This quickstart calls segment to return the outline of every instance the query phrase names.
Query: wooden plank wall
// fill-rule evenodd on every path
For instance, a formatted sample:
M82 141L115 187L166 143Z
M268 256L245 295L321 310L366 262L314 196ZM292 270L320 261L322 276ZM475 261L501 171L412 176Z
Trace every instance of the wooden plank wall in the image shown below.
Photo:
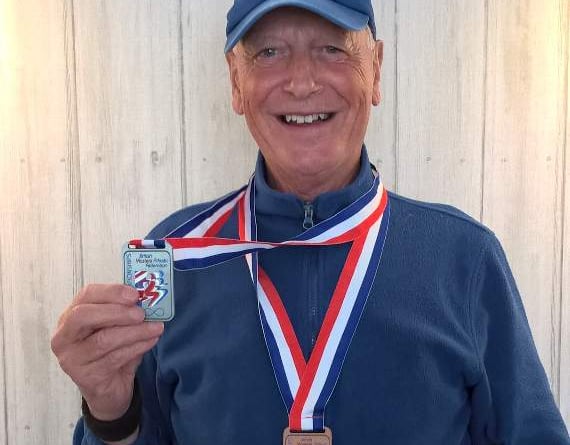
M2 283L3 366L5 373L1 396L4 407L1 436L3 444L33 444L62 443L70 436L79 406L76 390L56 367L49 346L49 338L58 316L81 282L81 254L79 236L79 182L76 171L78 145L77 140L72 2L65 0L23 0L16 2L2 2L0 12L2 42L0 89L0 171L2 222L0 232Z
M209 0L99 0L0 0L0 346L0 445L68 443L79 406L77 392L57 366L49 350L49 338L61 311L83 283L120 279L119 247L127 238L144 235L159 219L182 206L217 196L247 181L257 153L242 119L231 113L228 77L223 52L225 13L232 0L218 0L215 10ZM570 422L570 202L569 0L487 0L479 2L396 0L375 0L379 34L385 45L382 105L374 110L367 137L370 154L391 189L410 197L453 204L489 225L502 240L521 291L538 348L566 422Z
M563 216L564 226L562 243L563 251L561 290L561 337L560 392L560 406L562 414L566 421L567 427L570 423L570 26L567 27L567 55L568 59L566 67L567 80L566 93L566 131L564 163L560 168L564 176L564 189ZM570 21L570 10L567 16Z
M180 5L178 0L156 2L151 0L91 1L75 1L75 45L77 57L77 115L79 130L82 223L81 228L85 282L103 282L120 280L120 253L122 244L133 237L144 236L154 223L183 205L184 171L181 167L184 156L182 137L182 94L180 40Z
M484 120L485 24L485 2L457 2L453 0L440 0L432 2L418 2L414 0L397 1L398 9L397 57L398 107L397 185L400 193L429 201L443 201L457 206L475 217L480 216L482 187L482 159L481 152Z

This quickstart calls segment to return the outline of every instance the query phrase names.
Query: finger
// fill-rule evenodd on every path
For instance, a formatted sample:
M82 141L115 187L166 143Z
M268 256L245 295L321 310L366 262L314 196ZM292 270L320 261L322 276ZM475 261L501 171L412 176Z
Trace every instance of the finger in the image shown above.
M138 301L138 292L133 288L129 286L117 284L89 284L80 290L78 294L74 297L73 301L66 309L60 317L58 321L58 327L65 323L70 314L76 306L83 304L119 304L127 306L134 306Z
M80 290L74 299L74 304L83 304L87 303L100 304L105 303L120 304L130 306L135 304L138 300L138 292L133 287L121 284L89 284Z
M79 377L79 369L97 361L116 350L130 347L138 343L146 341L153 341L159 338L163 331L162 324L156 323L143 323L134 327L121 327L104 329L96 332L85 340L81 342L69 344L63 349L56 354L58 358L61 368L74 379Z
M100 367L108 372L115 372L124 367L129 363L137 359L139 359L157 343L159 337L155 337L151 339L146 340L127 346L117 349L102 357L98 360L87 365L90 367Z
M78 345L77 347L89 352L88 357L89 362L96 361L113 352L119 349L132 346L144 341L158 339L161 335L163 331L163 323L144 323L134 327L118 327L99 330Z
M117 304L81 304L72 307L58 328L52 342L52 349L57 353L58 346L81 341L98 330L118 326L130 326L141 324L144 320L144 312L139 306L133 306L129 307Z

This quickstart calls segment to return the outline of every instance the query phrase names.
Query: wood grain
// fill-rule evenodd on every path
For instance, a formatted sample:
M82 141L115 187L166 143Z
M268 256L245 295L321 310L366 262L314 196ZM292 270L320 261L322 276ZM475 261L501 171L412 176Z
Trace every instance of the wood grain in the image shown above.
M397 174L398 191L408 196L430 201L441 201L457 206L474 217L480 216L484 96L485 38L485 2L458 2L451 0L432 2L418 2L414 0L405 0L397 2L398 111Z
M5 326L4 293L3 289L8 287L8 283L4 284L4 277L2 272L3 262L2 239L4 238L0 231L0 345L1 349L0 366L0 443L7 443L6 405L7 401L5 395L6 386L5 369L5 349L6 345L4 337ZM4 197L7 186L2 179L0 179L0 224L4 227L8 227L7 208L7 203ZM5 167L8 163L6 157L2 155L6 151L3 138L0 136L0 172L1 178L7 178ZM3 117L3 113L2 106L0 106L0 117ZM3 133L0 123L0 135ZM0 81L5 80L0 74Z
M488 39L487 100L485 155L483 221L496 232L506 251L524 301L526 310L538 350L550 380L554 394L558 395L560 320L559 316L562 212L563 156L566 102L564 93L566 82L566 37L567 31L566 0L520 2L515 0L503 1L490 0L488 13L489 35Z
M379 169L383 183L391 191L397 191L396 172L397 111L397 75L396 4L396 0L376 0L373 2L375 13L375 19L377 30L377 38L384 42L384 57L381 74L381 83L382 97L380 106L373 108L365 141L371 162Z
M8 299L4 289L8 288L8 279L3 271L8 268L5 262L11 262L7 250L1 248L7 235L6 230L9 226L9 215L12 211L9 195L18 192L10 186L9 165L13 165L15 157L13 151L7 148L13 145L12 140L8 141L8 122L7 115L13 112L15 100L14 93L8 94L8 91L15 91L16 63L14 38L17 34L16 30L17 24L13 18L14 3L0 3L0 228L0 345L1 349L0 360L0 443L7 444L6 399L5 353L6 345L4 334L6 327L5 323L6 313L3 302Z
M233 2L229 0L221 0L216 2L217 9L210 8L210 0L193 0L189 2L183 2L182 23L184 66L184 79L185 129L187 152L186 164L188 202L195 203L216 198L246 183L254 168L258 148L246 128L244 118L235 114L231 107L231 91L228 71L223 50L225 43L225 13Z
M12 445L69 442L79 406L77 392L55 362L50 350L49 339L56 323L57 317L74 293L81 278L75 165L76 131L73 60L72 12L70 0L21 1L9 0L2 5L1 24L9 27L5 34L4 56L0 87L0 125L2 220L0 236L2 281L5 376L2 398L6 397L7 434L0 428L1 443Z
M562 242L563 256L561 284L561 308L560 369L560 409L567 426L570 428L570 25L568 29L566 44L567 50L566 56L567 76L567 81L565 93L567 103L566 108L566 136L565 140L564 173L564 226ZM570 17L570 4L567 4L566 17Z
M183 200L181 163L183 159L180 32L180 6L177 0L157 2L150 0L93 1L79 0L75 2L76 32L78 117L81 158L83 253L85 282L121 281L121 245L130 239L144 236L153 225L181 206Z

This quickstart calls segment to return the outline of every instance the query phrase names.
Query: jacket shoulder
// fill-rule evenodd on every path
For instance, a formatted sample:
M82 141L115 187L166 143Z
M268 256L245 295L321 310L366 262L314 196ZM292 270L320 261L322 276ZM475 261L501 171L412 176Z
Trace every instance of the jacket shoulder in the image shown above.
M468 214L450 205L418 201L392 193L389 195L391 208L390 225L390 231L400 243L414 249L422 249L426 251L438 252L441 258L446 257L451 261L461 256L475 257L477 252L488 250L501 250L500 243L494 232L489 228Z
M412 221L417 224L431 226L434 228L441 224L447 229L451 227L458 230L472 231L486 237L489 235L494 236L493 231L470 215L455 207L447 204L426 202L412 199L389 191L390 205L399 218Z

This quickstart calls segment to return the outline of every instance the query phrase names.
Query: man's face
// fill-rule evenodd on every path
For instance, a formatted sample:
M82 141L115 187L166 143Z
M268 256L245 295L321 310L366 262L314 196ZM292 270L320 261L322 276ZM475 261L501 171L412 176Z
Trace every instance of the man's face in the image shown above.
M380 69L382 58L382 42L373 42L368 30L346 31L318 16L300 8L280 8L269 13L258 22L227 57L232 83L233 109L239 114L244 114L249 128L266 160L270 173L285 172L304 176L330 174L357 166L371 108L380 103Z

